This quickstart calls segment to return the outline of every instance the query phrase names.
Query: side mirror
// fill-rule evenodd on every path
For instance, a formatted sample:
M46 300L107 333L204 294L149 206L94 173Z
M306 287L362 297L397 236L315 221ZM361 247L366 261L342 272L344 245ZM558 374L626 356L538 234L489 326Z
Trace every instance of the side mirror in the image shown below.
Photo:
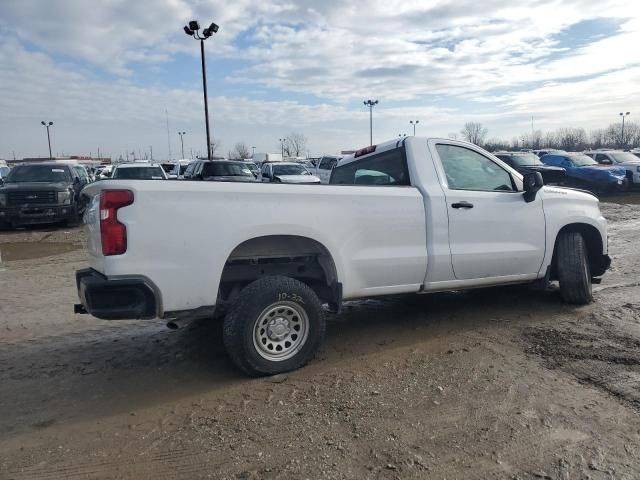
M524 174L523 180L524 186L524 198L527 203L532 202L536 197L537 192L542 188L544 184L542 176L540 172L530 172Z

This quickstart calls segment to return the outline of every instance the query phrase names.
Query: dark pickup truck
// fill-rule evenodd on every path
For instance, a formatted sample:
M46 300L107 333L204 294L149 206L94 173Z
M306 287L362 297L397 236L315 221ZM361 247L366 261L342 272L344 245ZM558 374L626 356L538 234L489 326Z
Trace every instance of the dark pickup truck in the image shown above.
M64 222L70 225L78 222L83 212L86 202L80 193L86 182L79 175L72 165L50 162L44 163L18 165L12 169L6 178L0 180L0 227L9 228L16 226L23 225Z

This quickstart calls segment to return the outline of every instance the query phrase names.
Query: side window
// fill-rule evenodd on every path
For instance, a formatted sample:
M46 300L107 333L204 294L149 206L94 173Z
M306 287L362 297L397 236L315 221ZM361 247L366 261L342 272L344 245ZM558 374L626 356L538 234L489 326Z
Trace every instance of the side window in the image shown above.
M323 157L320 162L319 167L319 168L324 170L329 169L330 158L326 157Z
M337 163L337 159L332 159L329 163L329 164L328 168L332 170L333 169L336 167Z
M497 157L508 165L511 166L513 166L513 161L512 163L511 157L504 155L497 155Z
M488 158L470 149L455 145L437 144L436 148L444 169L449 189L487 191L515 191L512 179L509 173Z
M394 149L340 166L333 169L330 181L331 184L367 185L406 186L411 184L403 149Z
M602 163L600 162L604 161L608 160L608 158L606 155L602 154L597 154L595 158L595 159L598 163Z

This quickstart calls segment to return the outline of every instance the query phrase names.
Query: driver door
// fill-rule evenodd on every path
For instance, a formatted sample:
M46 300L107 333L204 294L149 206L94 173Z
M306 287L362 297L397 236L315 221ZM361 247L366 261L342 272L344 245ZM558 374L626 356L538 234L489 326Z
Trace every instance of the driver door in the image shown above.
M515 177L501 165L468 145L434 141L431 145L432 155L439 160L441 173L445 180L444 190L446 199L449 225L449 237L452 265L456 279L474 279L537 274L541 267L545 252L545 221L541 195L537 195L535 200L529 203L524 200L521 180Z

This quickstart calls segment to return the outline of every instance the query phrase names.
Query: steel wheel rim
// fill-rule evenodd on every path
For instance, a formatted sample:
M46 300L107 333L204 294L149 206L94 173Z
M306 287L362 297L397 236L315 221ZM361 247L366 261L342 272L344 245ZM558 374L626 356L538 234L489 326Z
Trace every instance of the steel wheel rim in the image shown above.
M286 301L278 301L265 308L260 314L254 324L253 333L253 343L258 354L266 360L278 362L290 359L300 351L306 342L309 330L309 320L306 311L298 304Z

